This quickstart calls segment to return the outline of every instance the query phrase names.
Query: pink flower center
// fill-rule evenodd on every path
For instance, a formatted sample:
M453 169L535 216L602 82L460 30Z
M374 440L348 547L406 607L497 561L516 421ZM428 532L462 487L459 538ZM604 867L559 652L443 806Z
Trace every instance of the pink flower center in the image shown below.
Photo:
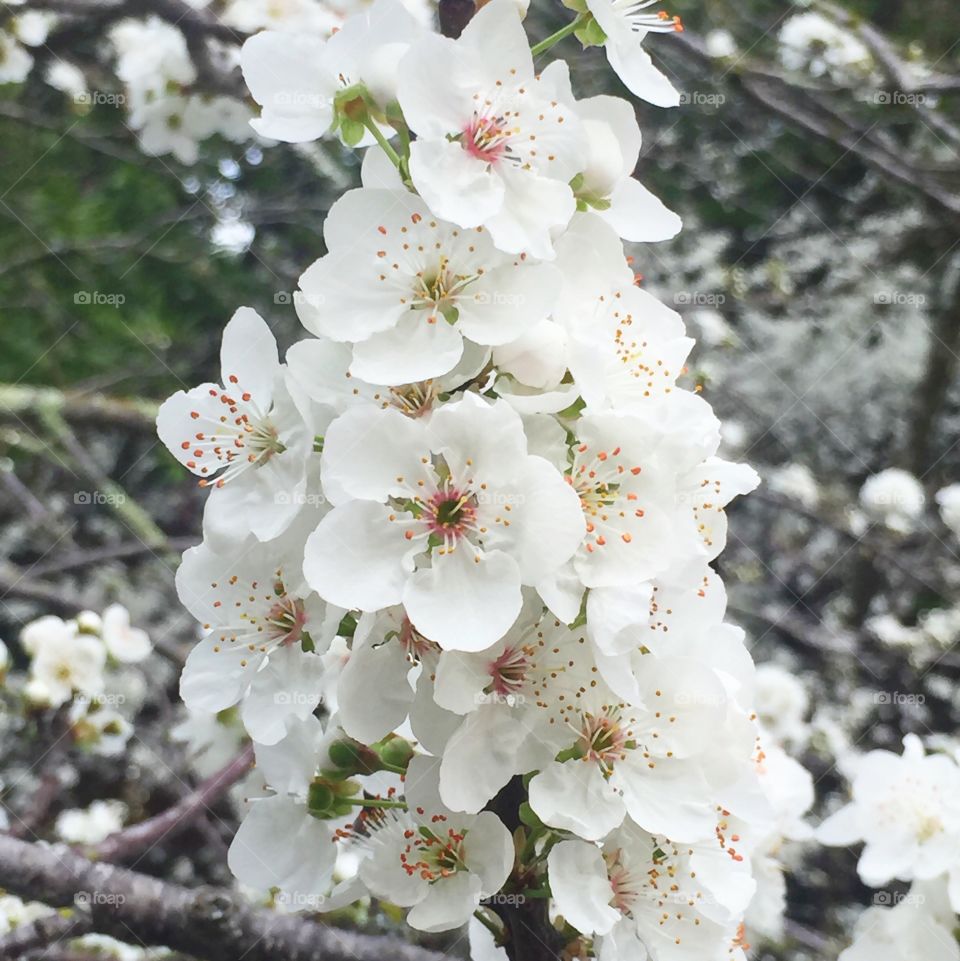
M293 644L301 639L306 619L306 615L302 601L294 599L283 593L271 608L267 618L267 625L272 639L277 640L286 645Z
M472 121L463 132L462 145L471 156L489 163L496 163L508 151L510 138L513 133L502 117L488 117L475 115Z
M476 502L472 494L463 492L456 488L444 486L433 494L425 503L421 517L430 533L441 538L445 545L455 542L474 529L477 517Z
M617 711L608 709L599 715L584 714L581 721L579 745L583 760L597 762L605 774L611 773L615 763L624 759L631 744L632 733L622 725Z
M491 692L504 697L515 695L523 689L528 672L532 665L531 651L523 646L506 648L496 659L489 664L488 671L492 680L488 688Z

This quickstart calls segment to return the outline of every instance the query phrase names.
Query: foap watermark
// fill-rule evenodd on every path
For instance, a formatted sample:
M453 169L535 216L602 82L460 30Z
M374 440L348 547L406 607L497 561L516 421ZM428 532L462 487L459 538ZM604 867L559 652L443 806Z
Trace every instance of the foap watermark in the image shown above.
M73 301L75 305L84 306L106 306L117 307L122 306L126 300L125 294L118 293L95 291L78 291L74 293Z
M76 704L86 705L90 707L118 707L124 704L127 700L126 695L119 693L111 693L87 694L79 692L74 695L73 702Z
M75 505L82 506L116 506L125 503L127 497L124 493L117 491L107 491L95 490L91 491L82 490L74 492L73 500Z
M95 106L102 105L115 107L125 105L127 99L125 93L96 90L78 92L74 97L74 102L79 105L88 106Z
M477 503L490 506L499 507L510 507L522 505L526 500L525 495L517 493L508 493L501 491L480 490L476 494Z
M674 302L676 306L711 307L718 307L726 304L726 297L723 293L696 291L680 291L674 294Z
M310 892L290 891L279 891L274 898L274 903L285 908L295 911L307 911L311 910L318 911L322 909L327 900L326 896Z
M902 904L906 904L916 906L920 906L924 904L926 900L925 895L909 892L897 892L883 890L874 892L872 901L874 905L879 906L891 907Z
M274 694L274 703L278 705L292 707L307 707L312 711L318 707L322 699L321 694L299 691L279 691Z
M725 94L716 92L695 91L687 91L680 94L680 104L704 107L716 108L725 104L727 99Z
M925 105L929 102L927 95L922 92L911 92L900 90L879 90L874 93L873 100L874 104L886 106L912 106Z
M327 502L325 496L319 493L280 491L275 493L274 498L274 503L280 506L298 505L301 506L324 506Z
M526 297L522 294L498 291L479 291L474 294L474 303L481 305L488 305L517 307L521 307L526 301Z
M329 99L320 94L302 90L283 90L277 92L271 99L272 104L276 106L287 106L306 107L316 109L321 109L329 103Z
M876 705L918 706L925 704L926 699L924 694L914 694L895 691L876 691L873 696L873 700Z
M874 305L913 306L924 306L927 302L927 298L925 294L916 292L893 290L885 290L874 293Z
M519 906L525 904L527 900L525 895L518 893L509 893L499 892L479 901L481 905L490 906Z
M316 308L322 307L325 303L325 298L322 294L314 292L308 294L300 290L293 291L275 291L273 298L274 304L282 306L294 304L300 306L304 306Z
M127 899L125 895L118 893L98 891L77 891L74 896L74 904L78 907L109 906L117 907L123 905Z
M491 691L492 692L480 692L474 695L474 703L479 706L488 705L503 705L513 707L522 705L526 703L526 697L520 694Z

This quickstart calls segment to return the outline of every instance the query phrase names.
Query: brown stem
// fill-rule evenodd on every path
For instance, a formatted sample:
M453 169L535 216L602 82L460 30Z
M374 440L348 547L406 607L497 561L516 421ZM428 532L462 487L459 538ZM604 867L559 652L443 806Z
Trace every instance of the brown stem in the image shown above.
M155 816L109 836L99 844L87 849L85 853L99 861L122 862L141 854L161 841L187 828L198 817L203 815L226 794L228 790L248 772L253 762L253 745L249 744L238 756L171 807Z

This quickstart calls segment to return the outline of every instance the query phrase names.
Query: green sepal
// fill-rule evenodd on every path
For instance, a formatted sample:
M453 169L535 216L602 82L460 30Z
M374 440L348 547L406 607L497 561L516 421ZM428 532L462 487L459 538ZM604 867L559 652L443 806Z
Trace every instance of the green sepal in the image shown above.
M519 811L519 816L522 823L533 830L540 830L546 827L533 810L528 801L524 801L520 806Z
M602 46L608 39L606 34L597 22L591 17L585 24L576 30L574 34L584 47L598 46Z

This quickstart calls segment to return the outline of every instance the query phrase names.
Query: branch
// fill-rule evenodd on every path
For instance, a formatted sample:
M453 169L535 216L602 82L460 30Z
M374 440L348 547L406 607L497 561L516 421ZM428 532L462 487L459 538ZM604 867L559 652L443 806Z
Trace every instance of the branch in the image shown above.
M146 945L162 945L211 961L277 961L384 961L443 961L447 956L419 947L392 936L372 936L326 926L294 916L251 907L239 901L227 890L206 887L190 889L108 864L95 863L62 846L35 845L5 836L0 837L0 886L22 898L57 906L72 906L81 894L88 905L93 930L130 942L132 938Z
M41 409L54 410L70 422L126 427L154 432L158 405L154 402L131 398L121 399L95 393L78 393L64 392L51 387L40 387L18 384L0 384L0 415L13 415L19 418L24 415L37 413Z
M915 164L878 142L871 128L863 129L815 99L811 91L802 89L780 77L740 63L733 71L741 89L755 102L794 128L832 144L855 156L888 179L921 195L931 202L954 224L960 219L960 196L930 177ZM714 60L706 53L702 40L686 32L672 35L670 44L664 44L664 50L675 52L700 74L713 69Z
M249 771L253 762L253 747L251 743L238 756L187 794L177 803L163 812L138 824L108 836L103 842L88 849L85 853L96 860L114 862L127 860L145 851L166 838L188 827L195 818L201 816L226 794L229 789Z
M46 948L88 933L93 929L89 912L77 909L68 915L58 914L43 916L30 923L18 925L8 934L0 939L0 958L7 959L21 958L33 948Z

